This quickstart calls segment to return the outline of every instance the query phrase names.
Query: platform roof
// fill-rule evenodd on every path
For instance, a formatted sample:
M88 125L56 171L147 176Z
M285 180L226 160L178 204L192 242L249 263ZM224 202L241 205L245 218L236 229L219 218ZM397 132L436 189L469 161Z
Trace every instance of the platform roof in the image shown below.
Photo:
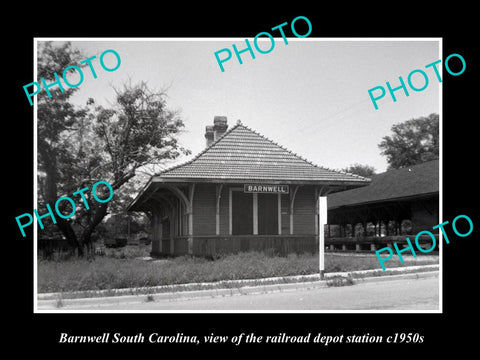
M439 193L439 160L433 160L419 164L398 169L389 170L383 173L371 176L371 183L367 186L343 191L328 195L328 208L331 210L343 207L364 205L377 203L412 199L422 197L437 196Z

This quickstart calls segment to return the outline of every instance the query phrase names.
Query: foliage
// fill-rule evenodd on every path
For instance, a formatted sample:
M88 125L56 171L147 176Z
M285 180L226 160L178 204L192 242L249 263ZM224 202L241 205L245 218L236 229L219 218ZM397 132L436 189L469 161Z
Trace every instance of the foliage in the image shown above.
M375 168L371 166L367 165L364 165L356 163L354 164L349 166L343 169L342 170L342 171L358 175L365 177L370 177L370 176L375 174Z
M116 104L108 109L98 105L94 108L95 120L93 127L94 134L102 141L103 156L109 160L101 165L103 172L109 172L115 181L119 181L126 174L148 164L162 164L164 160L174 159L188 151L178 145L177 137L184 125L177 113L166 108L165 93L152 91L147 86L144 81L137 84L126 83L121 91L116 89ZM88 103L93 104L93 98Z
M389 169L396 169L425 162L431 160L438 159L439 155L439 118L438 114L432 114L428 116L409 120L399 124L393 125L391 129L393 133L391 136L385 136L382 142L377 146L382 150L381 154L387 156L387 160L389 164Z
M110 211L119 212L125 204L132 200L132 195L140 186L138 181L132 181L130 185L126 185L143 166L162 163L189 152L178 145L177 137L184 125L178 113L167 109L164 92L149 89L143 81L135 85L130 82L125 84L121 90L115 89L115 99L112 106L106 107L97 105L93 99L89 99L86 105L80 108L72 104L70 98L76 89L66 88L62 94L58 86L51 87L52 97L38 97L38 131L39 197L42 203L48 203L52 206L60 196L70 196L76 199L76 214L68 220L58 217L57 225L72 247L77 249L79 255L83 255L84 246L91 252L92 233ZM49 42L39 44L38 65L38 75L53 83L53 72L62 73L62 69L69 65L78 64L84 57L68 43L54 46ZM97 203L91 194L92 185L101 180L111 183L115 195L112 201L105 203ZM85 187L91 189L83 193L87 201L89 208L71 194ZM69 201L62 201L59 211L69 215L72 211ZM102 197L97 187L98 197Z
M112 240L118 237L126 236L130 235L133 238L137 238L136 236L150 237L149 236L151 229L150 221L144 213L136 212L119 212L105 218L103 222L97 226L94 234L103 239L103 243L106 244L106 239Z

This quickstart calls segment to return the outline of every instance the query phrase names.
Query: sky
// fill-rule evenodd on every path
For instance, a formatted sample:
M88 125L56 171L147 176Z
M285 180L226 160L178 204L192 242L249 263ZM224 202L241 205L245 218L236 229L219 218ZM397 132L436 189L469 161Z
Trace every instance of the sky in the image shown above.
M178 110L185 123L185 131L180 137L181 145L191 150L192 156L177 161L185 161L205 148L205 126L213 124L214 115L227 116L229 128L240 120L243 124L318 165L333 169L341 169L356 163L373 166L377 173L385 171L388 165L378 146L384 136L390 135L392 125L433 113L440 113L440 85L432 70L424 66L440 59L441 40L412 38L393 40L389 38L360 40L329 38L288 38L288 44L281 38L276 38L273 50L266 54L259 53L253 46L253 39L249 39L255 54L254 60L247 51L242 54L243 65L238 62L232 48L233 43L241 50L245 48L245 38L166 39L162 38L134 39L66 38L87 57L98 56L93 62L98 78L94 79L88 71L84 69L84 80L72 98L73 102L83 105L90 96L98 103L105 105L114 101L114 87L118 88L130 79L133 84L145 80L150 88L158 90L167 89L167 107ZM375 110L367 90L377 86L386 87L387 80L394 86L399 86L399 75L406 81L409 74L416 69L422 69L429 75L429 85L422 91L411 91L407 98L401 90L395 92L397 103L388 94L378 102L379 109ZM120 54L121 64L117 70L110 72L104 71L99 64L99 55L110 48ZM232 58L223 64L225 71L221 71L213 53L225 48L231 49ZM425 83L417 73L411 80L419 88ZM258 42L261 49L268 49L271 44L267 38ZM113 54L104 57L107 66L115 65Z

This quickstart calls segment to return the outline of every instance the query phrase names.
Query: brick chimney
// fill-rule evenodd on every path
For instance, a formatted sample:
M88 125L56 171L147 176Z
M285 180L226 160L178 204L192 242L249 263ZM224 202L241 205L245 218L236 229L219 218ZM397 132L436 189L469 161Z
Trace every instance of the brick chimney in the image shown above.
M206 127L205 135L206 141L206 147L209 147L214 141L214 127L215 126L209 125L207 126Z
M214 124L213 128L214 132L214 141L218 140L226 132L228 127L227 122L227 117L225 116L214 116Z
M205 129L206 146L209 147L213 142L217 141L220 137L224 135L227 130L228 126L227 121L227 117L225 116L214 116L214 125L207 125Z

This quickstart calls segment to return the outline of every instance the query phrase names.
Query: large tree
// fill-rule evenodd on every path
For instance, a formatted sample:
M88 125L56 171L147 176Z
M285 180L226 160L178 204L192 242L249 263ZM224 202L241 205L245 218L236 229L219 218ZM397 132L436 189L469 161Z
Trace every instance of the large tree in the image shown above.
M108 213L108 209L114 202L96 202L91 195L92 185L99 181L108 181L116 196L121 195L126 183L135 176L136 170L148 164L161 163L168 159L173 159L188 151L179 146L177 136L184 126L183 122L176 112L166 108L165 92L151 91L144 82L137 84L125 83L122 89L115 90L115 98L112 106L104 107L96 104L93 99L89 99L86 106L80 109L71 104L70 97L75 89L69 89L62 93L57 89L51 88L52 98L40 97L38 101L38 151L40 195L44 202L52 206L60 196L69 196L85 186L91 190L84 192L88 207L81 201L77 201L75 215L69 219L57 218L57 225L72 247L76 249L79 256L84 256L84 249L91 250L92 233ZM68 43L59 47L48 43L39 50L39 77L51 78L54 72L60 73L63 68L69 65L78 64L79 59L85 58ZM62 201L59 210L65 214L73 212L68 201ZM100 187L96 190L102 198Z
M58 86L54 86L49 89L52 97L48 98L43 91L37 97L37 134L39 201L38 210L45 208L45 203L53 206L61 194L66 194L64 169L66 164L73 162L70 153L67 141L65 141L65 135L75 132L76 126L86 115L86 109L77 109L68 101L78 88L67 88L62 92ZM37 70L38 78L44 78L48 84L54 82L54 73L61 74L66 67L79 62L83 58L80 52L72 48L70 42L59 46L54 46L51 42L39 43L39 52L37 58ZM77 247L76 235L66 219L57 216L57 226L67 239L72 248Z
M438 114L432 114L428 116L409 120L402 123L393 125L391 129L393 134L390 136L385 136L382 142L377 146L382 150L381 154L387 156L387 161L389 165L389 169L395 169L417 164L434 159L438 159L439 155L439 118Z

